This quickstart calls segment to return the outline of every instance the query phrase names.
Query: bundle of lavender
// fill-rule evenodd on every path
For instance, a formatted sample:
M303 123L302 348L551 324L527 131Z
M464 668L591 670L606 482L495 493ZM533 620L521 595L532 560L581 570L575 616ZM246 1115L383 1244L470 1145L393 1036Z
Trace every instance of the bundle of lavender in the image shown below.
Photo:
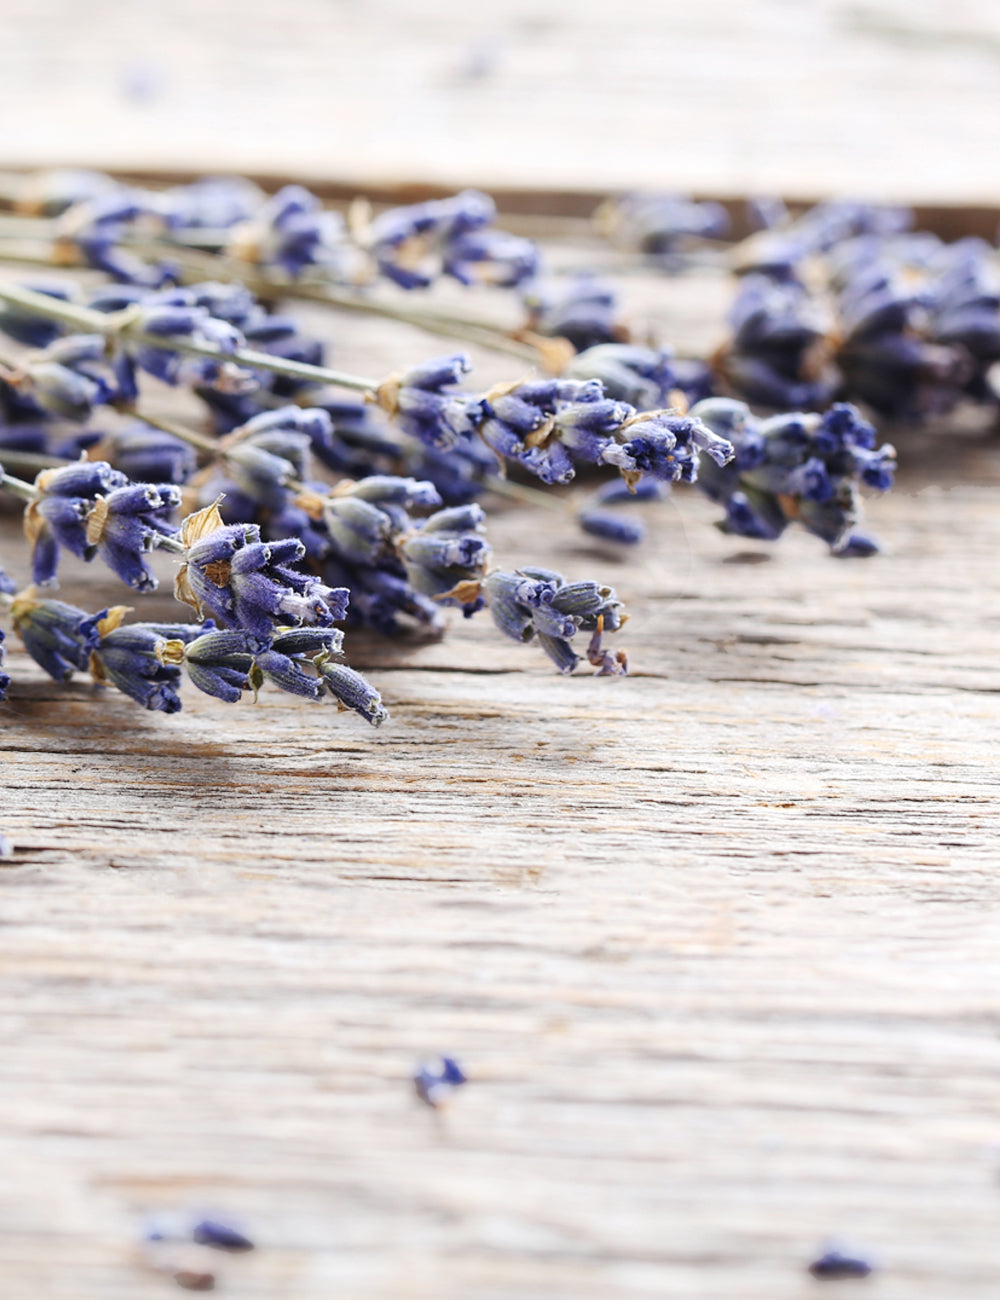
M546 567L492 568L480 496L511 470L551 486L569 483L581 467L611 475L580 511L580 523L593 535L632 544L642 529L610 508L624 499L655 500L672 482L696 482L725 506L724 530L773 539L796 519L844 555L868 554L875 544L856 530L860 483L883 491L892 482L893 454L852 406L761 421L738 401L717 397L708 365L677 362L669 351L614 342L607 297L584 282L553 296L538 278L541 258L532 243L495 229L493 202L474 192L373 215L356 203L345 222L297 186L267 198L246 181L210 180L160 193L136 190L86 172L18 180L11 201L43 215L27 218L33 247L0 242L0 255L103 272L105 283L84 285L66 269L58 281L0 284L0 329L21 349L0 360L0 488L22 501L33 586L19 592L0 570L0 600L28 652L57 681L85 671L151 709L175 712L182 681L230 703L269 684L309 699L331 698L378 726L387 715L376 690L342 661L343 624L364 624L389 637L414 624L438 631L448 605L469 617L486 608L500 634L536 643L563 673L585 658L602 676L624 674L628 657L603 643L625 620L614 589L597 581L570 582ZM464 386L471 366L463 353L407 365L389 376L356 376L327 367L323 347L273 306L284 295L372 309L538 360L547 371L480 390ZM54 598L61 551L104 563L134 592L156 587L148 556L155 548L172 552L180 562L174 592L195 620L166 624L125 621L126 607L87 611ZM530 320L516 337L452 314L365 302L363 286L381 278L411 293L441 277L522 289ZM203 429L152 418L144 404L150 379L189 389L205 405ZM107 407L132 418L109 435L94 429L91 418Z

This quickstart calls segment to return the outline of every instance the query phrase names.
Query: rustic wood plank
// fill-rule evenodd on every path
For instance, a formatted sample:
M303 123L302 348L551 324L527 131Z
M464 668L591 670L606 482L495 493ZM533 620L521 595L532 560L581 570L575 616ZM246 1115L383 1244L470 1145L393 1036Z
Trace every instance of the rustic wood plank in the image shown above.
M399 0L289 0L278 7L263 0L176 0L171 5L134 4L124 0L8 0L7 38L0 49L0 160L5 165L81 163L106 167L244 170L377 184L403 181L544 189L678 188L731 195L765 191L807 196L842 194L931 202L1000 203L1000 184L990 166L997 129L995 73L1000 40L1000 10L986 0L944 7L935 0L826 0L821 4L790 4L777 0L691 0L611 6L592 0L550 0L544 7L515 0L468 6L449 0L418 8Z

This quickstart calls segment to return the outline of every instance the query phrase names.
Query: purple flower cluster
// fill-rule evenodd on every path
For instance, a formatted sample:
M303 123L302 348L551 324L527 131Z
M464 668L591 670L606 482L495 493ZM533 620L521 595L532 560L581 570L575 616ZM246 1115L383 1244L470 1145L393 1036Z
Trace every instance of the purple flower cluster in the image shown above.
M560 574L544 568L527 567L512 572L497 570L489 574L482 583L482 595L497 627L504 635L518 642L536 640L562 673L571 673L581 661L570 642L581 630L593 633L586 651L587 660L598 669L598 675L624 675L627 671L627 658L623 650L613 653L602 646L602 634L618 630L622 623L621 603L613 589L590 581L569 582Z
M726 209L717 202L698 202L673 194L640 194L629 195L604 205L597 215L598 225L620 246L663 260L681 251L694 240L719 240L727 235L730 223Z
M859 485L886 492L893 482L896 452L888 443L877 448L875 431L850 404L836 404L824 414L789 414L758 420L743 403L727 399L710 399L693 408L693 413L733 443L736 456L725 466L707 465L698 485L712 499L726 506L726 517L719 526L726 533L774 541L793 520L801 523L807 530L822 538L837 555L868 555L879 549L876 542L856 530L860 512Z
M177 531L168 518L180 503L180 493L174 485L133 483L105 462L84 462L41 472L35 483L39 494L25 512L25 530L32 549L32 579L41 586L55 584L60 549L64 549L88 562L98 556L128 585L140 591L152 590L157 584L146 557L165 538L173 537Z
M387 210L371 220L367 241L379 272L405 290L426 288L442 273L464 284L488 283L503 287L515 286L534 275L538 266L538 250L532 242L493 228L496 217L496 206L489 196L470 189L452 197Z

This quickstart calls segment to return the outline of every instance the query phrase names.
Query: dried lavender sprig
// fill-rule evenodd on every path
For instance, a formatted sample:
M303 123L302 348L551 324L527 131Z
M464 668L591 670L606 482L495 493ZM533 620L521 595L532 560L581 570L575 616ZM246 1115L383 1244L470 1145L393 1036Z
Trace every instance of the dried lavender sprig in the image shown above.
M108 339L121 338L131 342L224 362L232 362L250 369L262 369L293 378L365 392L374 391L378 382L321 366L313 365L238 346L229 350L208 342L200 342L190 336L158 334L136 327L141 314L131 307L112 313L102 313L80 305L62 302L18 285L0 284L0 299L26 312L59 322L74 330L101 335Z
M228 702L238 701L245 690L257 691L265 679L297 695L319 699L324 690L334 695L341 707L354 709L377 727L388 717L379 695L361 675L332 659L340 652L343 633L333 628L271 628L269 637L258 638L243 630L219 631L211 620L201 624L123 623L129 608L120 605L91 614L63 602L41 598L32 587L11 600L13 622L29 655L56 681L66 681L77 671L88 672L99 684L109 683L149 710L175 714L183 707L178 691L184 666L196 687Z

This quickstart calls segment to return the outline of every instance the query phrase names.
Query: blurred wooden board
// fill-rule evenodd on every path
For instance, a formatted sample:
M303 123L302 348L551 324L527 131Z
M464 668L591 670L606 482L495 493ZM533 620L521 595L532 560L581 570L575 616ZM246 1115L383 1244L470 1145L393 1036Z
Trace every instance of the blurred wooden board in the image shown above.
M179 0L161 5L122 0L3 0L4 40L0 45L0 166L79 163L108 167L266 171L371 184L405 181L544 189L675 188L728 195L759 192L971 203L1000 201L1000 180L993 166L1000 115L996 92L1000 7L988 0L829 0L808 4L787 0L637 0L621 6L594 0L487 0L474 6L446 0L418 7L401 0Z
M832 561L815 539L793 533L772 549L720 536L710 525L718 510L688 491L651 518L650 542L626 558L601 551L565 518L498 502L490 529L498 563L538 562L615 583L633 613L624 635L636 673L626 681L557 676L536 651L500 641L482 619L455 622L444 642L406 648L351 635L348 654L384 692L393 720L382 730L266 690L256 706L228 707L191 691L180 716L148 715L114 692L53 684L11 643L12 698L0 709L0 820L18 851L0 870L0 1294L106 1300L177 1294L170 1281L140 1270L132 1249L143 1212L194 1203L241 1214L261 1247L252 1257L220 1260L220 1292L252 1300L684 1297L796 1300L815 1294L805 1266L829 1234L870 1249L884 1269L867 1287L882 1300L992 1300L996 1293L1000 1100L997 729L1000 722L998 449L987 431L907 440L900 489L868 513L890 552L870 562ZM719 280L628 281L629 308L695 348L711 343L726 290ZM403 326L302 314L333 332L343 367L375 373L442 348ZM419 1056L453 1050L474 1078L440 1125L414 1100L407 1077ZM68 563L63 595L89 608L122 598L97 568ZM24 575L15 519L5 516L0 551ZM145 617L171 617L173 602L161 595L140 601ZM480 355L483 380L510 374L510 363Z

